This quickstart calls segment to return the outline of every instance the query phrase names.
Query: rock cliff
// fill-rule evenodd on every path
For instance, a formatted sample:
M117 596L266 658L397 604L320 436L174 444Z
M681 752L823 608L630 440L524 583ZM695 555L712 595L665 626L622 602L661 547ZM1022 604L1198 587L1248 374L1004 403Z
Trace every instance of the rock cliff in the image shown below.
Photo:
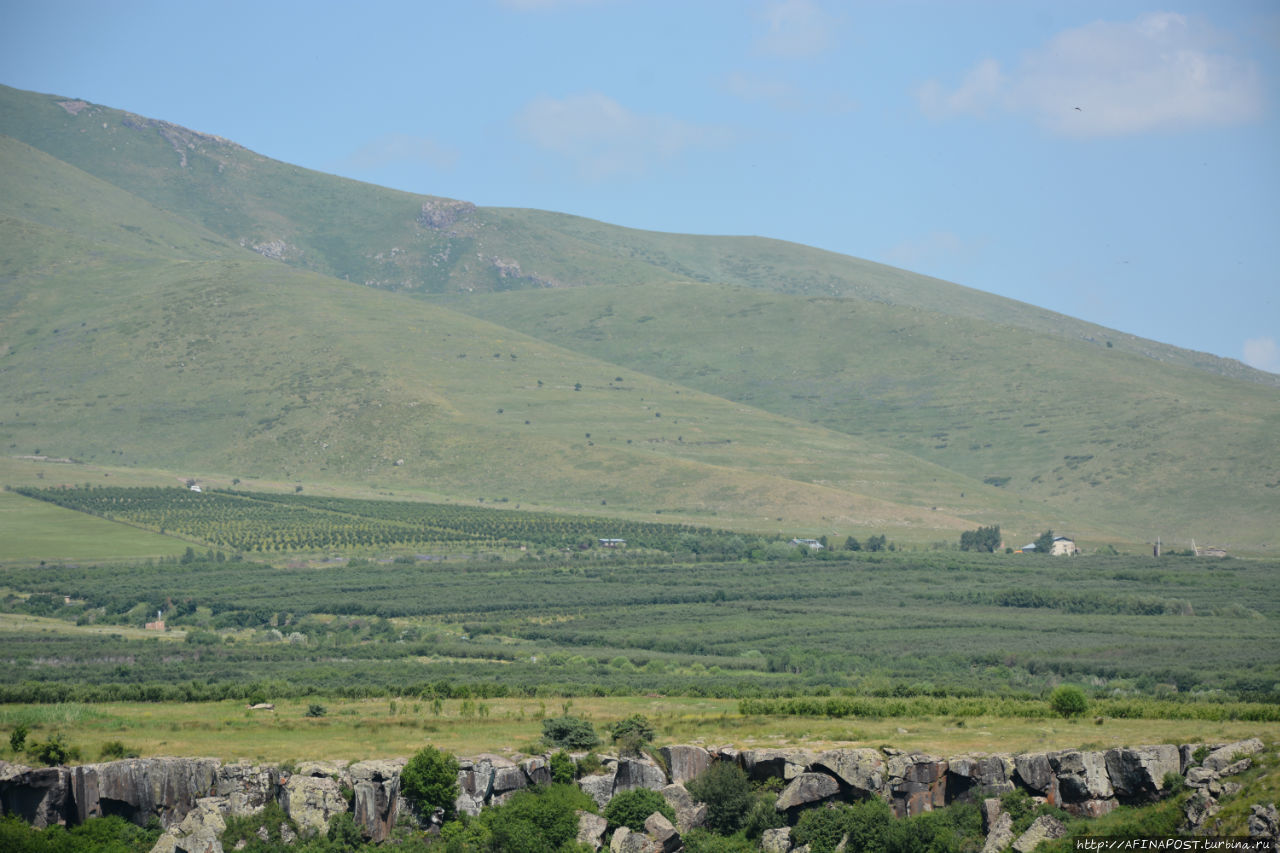
M1229 744L1209 745L1208 757L1196 765L1192 746L1153 745L1093 751L1071 750L1017 754L967 754L948 758L889 749L755 750L678 745L661 749L665 768L650 758L604 756L601 773L580 779L579 784L602 808L616 793L641 787L663 792L679 813L678 827L658 826L660 838L621 840L634 847L655 842L658 850L671 848L679 834L705 820L705 806L693 802L682 785L715 762L733 761L756 780L776 779L784 783L775 808L793 820L803 809L834 801L882 797L900 818L961 801L980 801L1019 788L1079 815L1098 816L1121 804L1149 802L1165 793L1170 774L1184 775L1188 785L1203 791L1186 825L1197 832L1216 809L1213 798L1231 788L1220 778L1243 770L1264 745L1256 738ZM118 815L140 824L156 817L167 831L157 850L221 849L215 840L225 817L255 813L277 801L304 834L323 831L334 815L349 811L366 839L384 841L401 817L422 821L399 794L399 775L405 759L346 762L305 762L289 773L274 765L226 764L210 758L145 758L70 767L32 768L0 761L0 814L15 814L36 827L77 823L96 816ZM550 781L549 761L543 755L518 760L489 754L460 758L458 812L476 814L485 806L502 803L518 790ZM781 833L770 843L783 844Z

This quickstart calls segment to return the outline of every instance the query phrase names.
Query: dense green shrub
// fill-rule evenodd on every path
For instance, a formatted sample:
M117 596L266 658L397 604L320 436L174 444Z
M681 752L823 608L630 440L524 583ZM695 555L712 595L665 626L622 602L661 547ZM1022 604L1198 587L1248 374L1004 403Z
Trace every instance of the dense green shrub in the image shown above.
M604 816L608 819L610 831L624 825L635 831L643 831L645 820L655 812L661 813L674 824L676 818L674 810L658 791L641 788L620 793L614 796L605 808Z
M403 768L400 778L402 794L421 811L428 813L440 808L444 820L451 820L455 813L455 802L459 793L457 779L459 765L454 757L431 746L427 746L417 752Z
M553 783L565 784L572 783L576 775L576 765L571 756L565 750L560 750L550 756L549 763L549 769Z
M715 834L704 828L696 828L682 836L685 853L758 853L760 848L756 843L741 835L727 837Z
M16 754L21 752L25 747L29 730L26 724L19 722L13 729L10 734L9 743L11 751Z
M736 763L721 761L712 764L696 778L689 781L686 787L694 800L707 804L707 817L706 826L712 831L722 835L731 835L741 829L754 801L751 785L746 773Z
M623 754L639 754L643 747L654 739L656 732L645 715L634 714L609 726L608 731L613 742L618 745Z
M1049 703L1053 711L1064 717L1073 717L1085 714L1089 706L1088 700L1083 690L1075 685L1061 685L1054 689L1049 698Z
M846 833L844 808L814 808L806 811L801 815L792 832L792 844L798 846L807 844L811 853L833 853Z
M568 749L588 749L597 745L601 741L589 721L570 716L563 716L542 721L543 740L550 746Z
M63 735L59 733L53 733L47 741L41 742L37 741L30 744L27 750L32 759L47 766L63 765L80 759L81 755L79 748L66 744Z

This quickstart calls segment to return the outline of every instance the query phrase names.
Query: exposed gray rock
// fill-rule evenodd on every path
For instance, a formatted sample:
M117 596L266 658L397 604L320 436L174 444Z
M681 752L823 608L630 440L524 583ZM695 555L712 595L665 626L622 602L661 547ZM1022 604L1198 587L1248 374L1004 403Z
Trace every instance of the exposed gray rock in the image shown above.
M692 829L701 827L705 825L707 816L707 804L695 802L691 795L683 785L673 783L662 788L660 792L664 798L672 807L676 814L676 827L681 834L687 833Z
M1050 753L1048 759L1056 774L1058 789L1063 803L1078 803L1086 800L1111 798L1115 793L1109 776L1104 752L1083 752L1075 749Z
M75 817L71 791L71 770L66 767L33 768L23 765L0 762L0 814L18 816L31 825L41 830L51 825L64 825Z
M761 749L757 750L745 750L739 754L739 761L744 770L753 781L761 781L772 778L790 781L806 771L816 758L815 754L809 751L797 749Z
M614 793L643 788L658 791L667 784L666 773L649 758L635 758L629 757L618 759L614 786Z
M779 795L775 804L777 811L784 812L832 799L840 793L839 784L835 778L825 773L802 773L791 781Z
M520 762L520 767L531 785L549 784L552 780L549 760L544 756L533 756Z
M673 853L682 846L681 836L674 825L663 815L659 812L655 812L646 819L644 825L645 831L648 836L658 842L663 853Z
M1250 757L1245 757L1228 765L1219 771L1219 776L1226 776L1237 775L1244 772L1252 766L1252 761Z
M458 775L459 795L454 805L458 812L474 816L479 814L484 805L488 803L493 792L496 759L498 766L514 766L513 762L501 756L486 754L474 757L459 758L459 771Z
M1105 755L1106 768L1117 799L1128 802L1149 801L1158 798L1162 790L1165 775L1171 772L1177 774L1180 766L1180 757L1176 746L1166 744L1129 748L1115 748L1107 751Z
M1192 767L1186 771L1185 780L1188 787L1195 788L1206 788L1213 782L1219 779L1219 775L1215 772L1201 767Z
M859 796L883 795L887 792L886 775L886 763L883 756L878 750L867 748L839 749L825 751L816 757L810 764L810 770L828 773L833 776Z
M400 774L406 762L400 759L363 761L350 765L348 772L354 794L353 801L353 819L366 838L379 843L389 837L399 818L400 786Z
M791 830L788 826L781 828L774 828L765 830L761 838L761 847L762 853L787 853L791 848Z
M229 812L230 804L227 798L219 796L200 799L178 825L166 831L152 848L151 853L224 853L220 835L226 829L225 817Z
M423 203L417 221L425 227L435 230L442 230L454 224L460 220L468 218L475 212L476 206L472 203L464 201L439 198L441 199L430 199Z
M586 844L597 850L601 849L608 822L603 816L580 810L576 812L579 822L577 838L578 843Z
M913 816L945 805L947 760L920 753L890 755L887 764L887 779L892 808L898 817Z
M1251 808L1251 812L1247 822L1247 829L1250 838L1265 839L1273 842L1273 848L1280 849L1280 815L1274 802L1268 805L1254 804Z
M348 805L341 793L338 781L328 776L307 776L295 774L280 784L280 806L297 825L301 833L306 837L327 831L328 823L333 815L348 811Z
M1051 764L1047 753L1027 753L1014 756L1015 779L1032 792L1044 796L1049 796L1050 790L1056 785L1056 775Z
M1237 757L1250 756L1262 751L1263 745L1260 739L1256 738L1249 739L1230 743L1213 750L1200 764L1206 769L1221 772L1227 767L1237 761Z
M1014 768L1012 757L1003 754L991 755L974 754L948 758L946 788L948 801L970 800L1013 791L1014 787L1012 779Z
M506 801L511 795L517 791L528 787L529 783L527 775L522 767L512 764L508 766L495 766L490 804L499 804Z
M245 762L220 765L216 772L215 790L217 795L228 799L230 815L241 816L256 813L276 799L280 775L279 768L273 765L252 765Z
M1066 834L1066 827L1057 819L1047 815L1042 815L1035 820L1027 830L1012 843L1012 848L1020 853L1030 853L1041 843L1046 840L1060 838Z
M617 829L610 842L610 853L661 853L662 849L660 845L656 840L649 838L646 834L635 832L624 826Z
M594 799L599 808L604 808L613 796L616 773L610 773L585 776L578 780L578 787Z
M1012 817L1007 813L1000 812L988 830L982 853L1000 853L1014 841Z
M1207 821L1219 811L1220 807L1216 799L1205 790L1201 789L1193 792L1188 798L1184 805L1184 823L1179 829L1179 833L1196 835L1205 834Z
M1000 815L1004 813L1001 799L994 797L984 799L980 805L980 810L983 820L983 832L989 834Z
M178 825L199 798L215 793L219 762L213 759L150 758L78 766L71 769L71 787L77 822L110 814L119 815L141 825L154 815L164 828Z
M663 746L659 751L669 771L671 782L682 784L696 777L706 770L711 764L711 755L707 750L697 746L685 745Z

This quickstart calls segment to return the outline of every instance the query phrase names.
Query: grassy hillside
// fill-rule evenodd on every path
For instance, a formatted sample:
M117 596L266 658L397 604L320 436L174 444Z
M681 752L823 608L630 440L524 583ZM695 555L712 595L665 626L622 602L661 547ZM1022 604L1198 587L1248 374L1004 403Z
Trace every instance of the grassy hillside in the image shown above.
M1280 495L1280 460L1275 427L1280 421L1280 395L1263 386L1167 365L1119 350L912 307L828 297L800 297L718 285L651 285L566 291L547 290L469 297L459 308L608 361L876 442L1013 492L1045 508L1042 521L1060 532L1114 526L1137 536L1278 544L1273 536ZM971 489L934 493L940 509L960 514L986 494Z
M970 523L926 505L936 480L964 489L967 478L852 437L773 415L626 370L442 308L300 270L231 247L118 190L11 140L5 144L3 245L8 249L3 320L5 401L0 439L14 455L51 455L102 465L169 469L179 474L304 484L331 483L585 510L682 516L736 526L789 525L828 532L907 525L932 538ZM111 213L57 217L55 200L104 199ZM993 489L981 518L1003 517L1012 501ZM80 479L69 468L50 475Z
M1030 306L872 263L779 241L637 232L562 214L481 207L360 184L263 158L227 140L75 99L0 89L0 380L7 410L0 413L0 439L12 454L68 456L100 465L319 488L356 489L644 515L665 513L707 523L837 534L894 525L923 542L950 538L961 527L1000 522L1012 538L1030 538L1045 527L1100 541L1213 541L1239 549L1272 550L1280 484L1274 423L1280 422L1280 379L1231 362L1128 336Z

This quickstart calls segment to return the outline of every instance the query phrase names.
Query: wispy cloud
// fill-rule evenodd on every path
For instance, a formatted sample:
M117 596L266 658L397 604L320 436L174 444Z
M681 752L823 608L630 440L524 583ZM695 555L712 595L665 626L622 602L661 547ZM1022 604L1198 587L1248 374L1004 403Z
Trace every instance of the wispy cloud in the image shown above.
M1223 38L1205 23L1173 12L1157 12L1126 22L1100 21L1059 33L1039 49L1025 53L1016 67L1006 71L997 60L987 58L975 65L953 89L931 79L916 91L921 110L936 118L962 114L982 116L998 110L1029 117L1051 132L1070 136L1110 136L1244 122L1262 114L1263 94L1257 64L1225 51Z
M1274 337L1265 336L1245 340L1243 344L1243 362L1257 369L1280 374L1280 347Z
M538 147L569 158L583 177L598 179L619 175L638 175L659 162L671 159L690 149L720 147L731 139L732 134L724 128L693 124L671 116L633 112L608 96L598 93L586 93L559 99L540 97L529 103L515 118L516 127Z
M397 133L390 133L373 139L341 160L337 165L345 170L362 171L375 169L395 164L410 163L425 163L441 170L451 169L457 162L458 152L440 144L429 138Z
M727 93L742 100L763 103L781 111L803 112L819 110L831 113L845 113L857 108L856 102L841 94L833 92L817 92L806 90L785 82L746 75L740 72L733 72L721 79L721 88Z
M836 19L812 0L777 0L766 4L759 11L759 17L765 27L765 31L758 39L757 46L764 53L776 56L795 58L811 57L823 53L832 46Z

